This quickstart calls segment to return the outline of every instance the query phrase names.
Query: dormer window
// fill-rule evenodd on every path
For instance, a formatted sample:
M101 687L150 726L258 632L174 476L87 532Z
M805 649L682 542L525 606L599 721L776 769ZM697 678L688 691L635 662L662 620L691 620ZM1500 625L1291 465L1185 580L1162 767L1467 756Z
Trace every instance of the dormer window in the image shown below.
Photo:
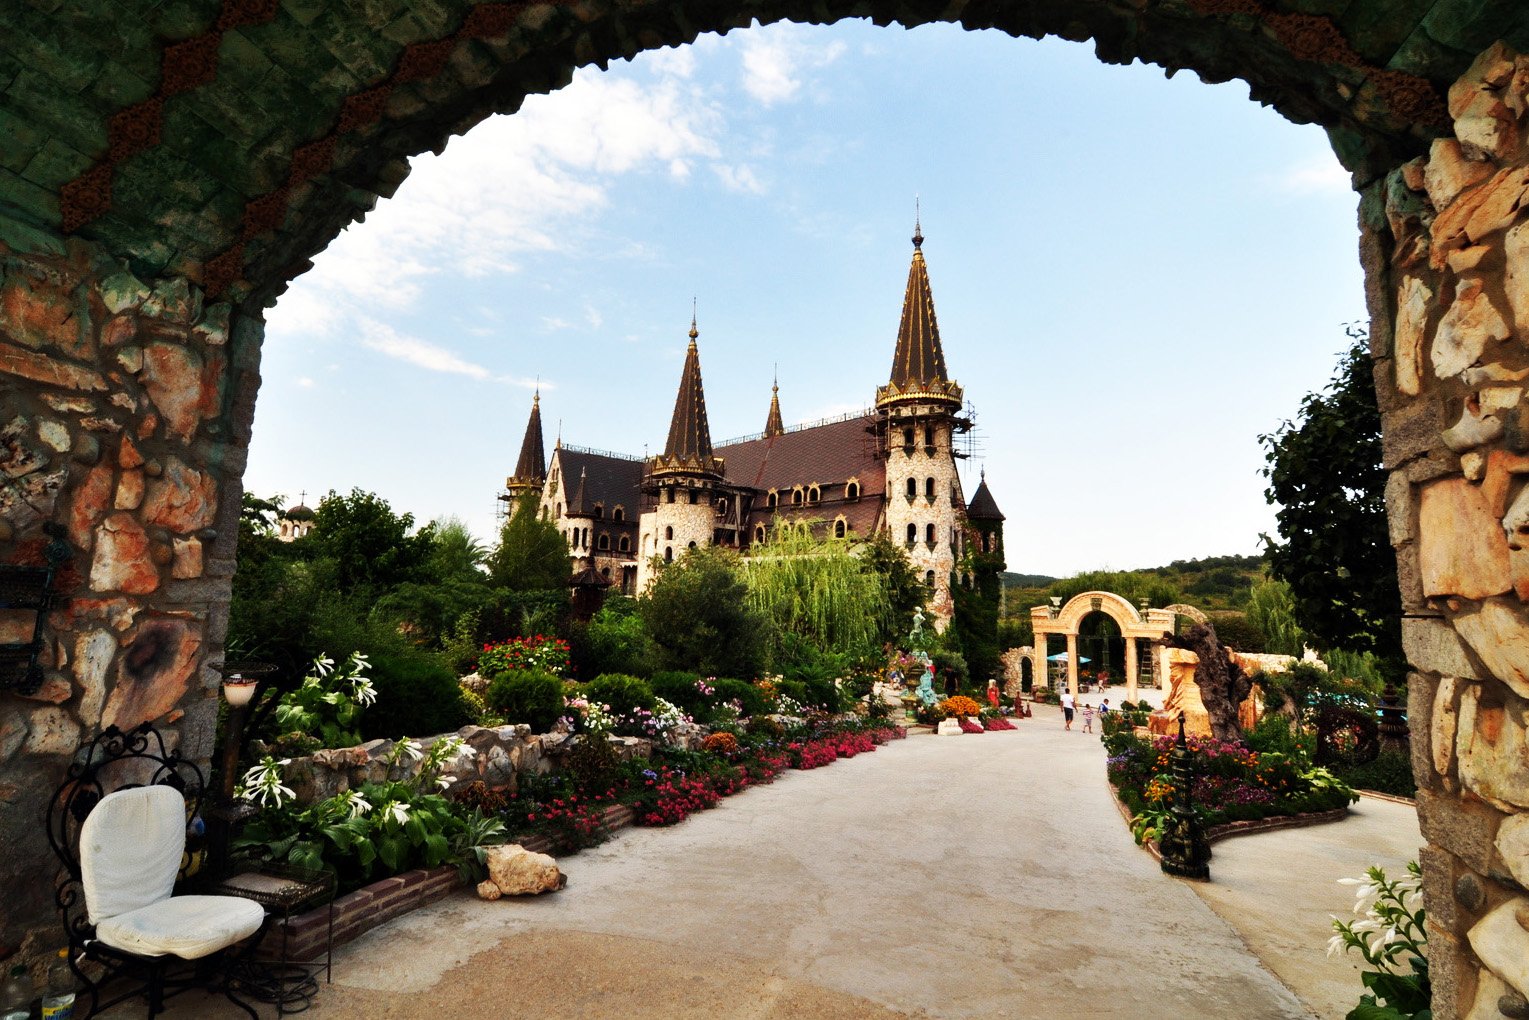
M845 519L841 516L834 521L834 537L837 539L842 539L846 537L847 531L847 524Z
M779 495L776 489L770 489L767 495L767 507L774 510L778 505Z
M624 508L619 505L613 509L612 516L612 520L617 523L622 523L625 519Z
M855 480L851 480L846 484L845 491L845 501L857 501L860 497L860 486L859 482Z
M597 549L604 551L608 551L610 547L609 535L605 533L600 533L597 538Z
M604 509L602 504L596 503L593 509L593 515L594 519L599 520L603 519L604 515Z
M619 540L619 551L625 553L630 551L630 539L627 535L622 535Z
M804 494L802 488L798 486L793 489L792 494L792 505L802 505Z
M821 496L820 488L815 485L809 487L807 494L807 499L808 503L813 504L820 502Z
M766 529L762 524L756 526L754 533L754 541L758 544L763 544L766 540Z

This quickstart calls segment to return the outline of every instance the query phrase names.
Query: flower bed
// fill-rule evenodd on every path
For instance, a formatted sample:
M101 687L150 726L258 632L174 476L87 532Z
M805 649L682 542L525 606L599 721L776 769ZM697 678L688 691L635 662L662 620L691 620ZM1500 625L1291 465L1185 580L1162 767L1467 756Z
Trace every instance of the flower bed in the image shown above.
M1192 795L1195 810L1206 827L1242 821L1335 811L1357 800L1357 794L1328 771L1301 758L1275 752L1256 753L1242 743L1221 741L1207 737L1191 737L1186 741L1191 755ZM1106 771L1131 819L1132 830L1138 842L1156 837L1172 804L1171 761L1174 739L1166 736L1142 737L1123 722L1109 720L1102 738L1109 752Z

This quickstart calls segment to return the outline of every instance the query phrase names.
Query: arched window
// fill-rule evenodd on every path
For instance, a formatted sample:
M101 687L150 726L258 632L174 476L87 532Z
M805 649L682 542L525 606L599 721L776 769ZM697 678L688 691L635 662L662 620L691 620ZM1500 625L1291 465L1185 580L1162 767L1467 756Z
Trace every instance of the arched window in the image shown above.
M846 484L845 495L846 501L857 501L860 497L860 487L857 481L852 481Z
M665 531L665 540L672 540L674 536L674 530L672 526L666 526Z
M910 522L907 526L907 532L906 539L909 546L913 545L917 540L917 525Z
M761 544L766 541L766 529L762 524L756 526L754 533L754 541Z
M779 496L777 491L772 489L768 492L767 499L767 504L770 509L777 508Z
M725 517L728 513L729 509L729 502L726 497L718 498L716 506L718 513Z
M596 503L593 510L593 517L598 520L604 519L604 509L602 504Z
M610 570L609 566L601 569L601 575L609 580L610 574Z
M624 535L619 538L619 551L625 553L630 551L630 540L628 536Z
M906 494L909 499L916 498L917 494L917 481L914 477L909 477L906 482Z
M819 487L815 486L811 486L808 490L807 495L807 499L809 503L815 504L820 501L821 496Z
M931 546L936 545L936 527L932 522L926 526L926 542Z
M673 551L672 547L665 546L664 557L666 562L673 562Z
M693 549L697 548L697 544L694 540L688 543L687 549Z
M841 539L846 537L846 524L844 518L838 518L834 524L834 537Z
M557 503L555 506L555 511L554 516L561 519L562 513L561 503Z
M624 507L618 506L613 509L612 520L618 523L623 522L625 518L624 513Z
M924 582L927 586L933 588L935 581L935 574L933 570L927 570L925 575Z
M802 488L798 486L792 490L791 499L792 505L800 505L803 501L803 492Z
M981 550L984 554L990 552L990 534L984 531L981 535Z
M926 499L933 501L935 497L935 479L932 477L927 477L925 483L925 493Z
M601 550L609 550L610 546L609 534L602 533L597 536L597 548Z

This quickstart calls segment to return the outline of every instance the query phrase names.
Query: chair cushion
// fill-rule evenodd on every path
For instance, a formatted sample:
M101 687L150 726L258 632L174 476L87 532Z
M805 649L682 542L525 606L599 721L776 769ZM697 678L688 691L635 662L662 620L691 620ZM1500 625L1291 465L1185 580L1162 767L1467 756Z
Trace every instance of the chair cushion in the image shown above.
M225 948L255 933L263 923L265 911L258 903L244 898L228 896L187 895L171 897L97 923L96 936L99 941L116 949L144 956L171 955L188 960L201 958Z
M186 803L181 792L164 785L119 790L103 797L84 820L79 837L81 875L90 922L98 925L104 919L132 911L169 897L179 871L185 843Z

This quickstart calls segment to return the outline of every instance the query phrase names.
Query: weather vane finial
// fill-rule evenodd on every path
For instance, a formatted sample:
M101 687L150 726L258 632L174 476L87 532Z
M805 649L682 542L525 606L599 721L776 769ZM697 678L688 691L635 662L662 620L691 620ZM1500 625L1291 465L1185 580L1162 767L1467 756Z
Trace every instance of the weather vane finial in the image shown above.
M916 193L915 200L916 215L915 218L915 229L912 241L916 249L920 249L924 239L921 230L921 220L920 199Z
M692 343L697 339L698 335L696 315L696 299L693 295L692 321L689 334Z

